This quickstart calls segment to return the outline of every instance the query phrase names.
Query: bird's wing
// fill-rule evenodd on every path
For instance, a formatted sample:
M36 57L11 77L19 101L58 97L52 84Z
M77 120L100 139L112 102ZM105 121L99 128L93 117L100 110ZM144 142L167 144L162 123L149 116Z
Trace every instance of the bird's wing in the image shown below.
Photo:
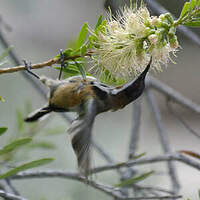
M87 177L89 173L90 167L90 157L91 137L92 129L95 117L97 113L97 109L95 99L91 98L87 100L87 101L83 106L83 112L81 112L79 116L76 120L72 122L71 126L68 131L71 137L72 146L76 154L78 162L78 166L81 172Z

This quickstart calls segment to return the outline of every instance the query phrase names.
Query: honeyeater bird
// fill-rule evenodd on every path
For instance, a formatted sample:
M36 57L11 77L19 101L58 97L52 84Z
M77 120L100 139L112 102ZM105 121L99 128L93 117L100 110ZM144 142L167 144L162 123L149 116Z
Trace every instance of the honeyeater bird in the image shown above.
M73 121L68 131L71 137L72 146L76 154L78 162L79 171L86 176L88 175L90 168L90 149L91 145L92 129L95 117L100 113L108 111L115 111L123 108L127 105L135 100L143 93L145 86L145 78L151 64L151 59L149 63L143 72L136 79L129 82L121 86L114 87L106 85L100 82L95 78L87 75L84 79L82 76L75 76L68 78L64 80L55 80L42 76L40 77L31 71L31 65L24 61L27 71L33 75L40 80L44 84L49 87L50 91L47 105L46 105L32 113L24 120L27 122L33 122L39 119L45 115L51 112L75 112L78 114L78 118ZM61 63L61 70L64 63Z

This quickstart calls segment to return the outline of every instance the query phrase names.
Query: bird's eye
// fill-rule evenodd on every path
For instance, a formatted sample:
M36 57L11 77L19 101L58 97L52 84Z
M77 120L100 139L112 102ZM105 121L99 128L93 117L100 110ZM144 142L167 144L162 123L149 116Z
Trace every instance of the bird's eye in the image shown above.
M90 84L93 85L94 85L94 81L91 81Z

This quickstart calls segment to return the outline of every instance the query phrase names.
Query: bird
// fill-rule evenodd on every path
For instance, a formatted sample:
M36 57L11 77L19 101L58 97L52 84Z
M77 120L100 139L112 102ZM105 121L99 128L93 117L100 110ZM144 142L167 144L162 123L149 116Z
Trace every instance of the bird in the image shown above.
M71 124L68 132L71 138L72 147L75 153L77 158L78 166L80 173L86 177L88 177L91 168L90 167L91 158L90 154L92 138L92 130L95 118L98 114L109 111L115 111L123 108L130 103L134 101L141 96L145 88L145 78L151 66L152 58L142 73L135 79L131 81L120 86L116 86L116 87L104 84L97 80L95 77L89 76L84 77L80 76L73 76L63 80L60 80L62 68L64 67L63 59L63 55L61 52L60 57L61 61L61 70L59 75L59 79L55 80L44 76L39 76L31 71L31 62L29 65L24 59L25 66L27 71L38 79L49 88L48 103L41 108L28 115L24 120L27 122L32 122L36 121L40 119L47 114L51 112L74 112L78 114L78 116Z

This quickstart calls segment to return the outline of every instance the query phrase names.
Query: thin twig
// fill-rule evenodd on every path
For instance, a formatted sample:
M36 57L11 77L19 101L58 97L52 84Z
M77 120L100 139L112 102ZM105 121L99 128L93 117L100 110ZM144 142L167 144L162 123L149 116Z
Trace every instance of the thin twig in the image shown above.
M141 123L141 101L140 99L133 103L133 109L132 124L133 122L131 133L129 146L128 153L128 159L132 159L136 154L136 151L139 139L139 130ZM129 168L123 175L121 179L122 181L125 180L132 178L136 173L136 170L133 168ZM133 186L133 193L136 198L138 196L138 192L137 188Z
M160 192L169 194L173 195L173 192L159 187L144 186L141 186L134 184L134 188L135 187L140 190L151 190Z
M159 107L158 107L155 99L150 89L147 89L146 91L146 95L148 102L149 103L153 113L157 127L161 144L165 153L170 153L171 150L170 149L169 140L168 142L167 134L165 130L166 130L163 123L162 124L162 119ZM179 184L175 168L174 163L171 162L173 161L169 161L168 163L168 167L169 173L171 179L172 185L172 189L176 195L180 187Z
M116 163L114 159L103 149L100 145L93 140L92 143L93 147L95 147L95 148L104 159L110 164L114 164ZM124 188L123 187L120 191L122 195L123 195L127 197L128 197L128 191ZM123 178L124 172L123 170L119 168L120 169L116 169L119 175Z
M54 64L58 64L60 63L60 59L58 58L53 58L49 60L42 63L33 64L31 65L31 69L38 69L46 67L49 67L53 65ZM26 70L26 67L23 65L19 65L19 66L8 68L4 68L0 69L0 74L9 73L10 73ZM77 58L83 57L80 55L76 55L74 56L68 57L67 60L75 60ZM90 56L91 54L92 53L87 53L83 56Z
M1 182L2 186L3 185L5 192L10 193L15 195L19 195L20 196L19 192L18 192L14 186L12 184L10 179L3 179Z
M177 154L169 154L158 156L160 155L156 156L147 158L141 158L136 160L130 161L130 160L126 162L122 162L115 164L111 164L103 166L97 167L93 169L90 170L91 173L98 173L114 169L125 167L130 167L138 165L149 164L151 164L159 162L174 161L178 161L186 164L200 171L200 163L188 158L189 157L184 156L180 154L176 153Z
M0 190L0 197L2 197L7 200L28 200L20 196L8 193L2 190Z
M136 155L136 151L138 143L139 137L139 130L141 123L141 101L139 100L137 101L133 104L133 121L132 119L133 126L132 128L130 141L128 154L128 158L131 159Z
M105 185L102 184L91 180L89 180L82 176L78 173L74 172L70 172L55 170L47 170L43 171L41 170L34 172L30 171L18 173L18 174L12 177L12 179L21 179L40 178L54 178L52 177L58 178L56 177L67 179L75 180L83 183L99 190L102 191L107 194L114 197L121 198L123 199L123 196L117 191L113 187Z
M187 129L190 133L199 139L200 139L200 134L199 134L188 125L181 116L180 116L175 112L170 104L170 103L169 99L166 103L166 104L168 108L168 109L173 116Z
M62 171L47 170L43 171L42 170L38 171L33 171L21 172L16 175L13 176L12 179L21 179L40 178L54 178L52 177L59 178L70 179L78 181L88 185L101 191L113 197L120 199L132 200L159 199L182 198L180 197L182 196L161 196L157 197L157 196L146 197L128 198L120 194L118 189L110 186L104 185L103 184L92 181L87 181L84 177L77 173Z
M200 114L200 105L199 105L195 103L191 100L181 94L172 88L168 86L160 81L152 77L147 77L146 82L146 86L149 87L150 87L158 91L163 94L169 99L169 98L175 102L176 102L181 105L199 114Z

